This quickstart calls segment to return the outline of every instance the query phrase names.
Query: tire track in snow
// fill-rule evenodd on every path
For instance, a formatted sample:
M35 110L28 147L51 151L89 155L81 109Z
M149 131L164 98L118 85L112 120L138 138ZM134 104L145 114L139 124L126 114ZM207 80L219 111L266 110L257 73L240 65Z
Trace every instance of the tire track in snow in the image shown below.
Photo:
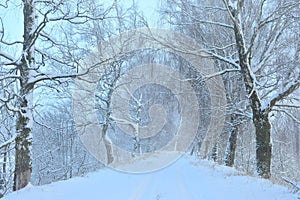
M188 191L184 180L183 175L182 169L178 168L177 171L178 183L180 191L180 199L183 200L191 200L191 196L190 196Z
M128 199L131 200L141 200L143 195L145 192L147 188L147 187L153 178L153 177L154 176L149 174L149 177L148 177L137 186L137 187L133 192L130 198Z

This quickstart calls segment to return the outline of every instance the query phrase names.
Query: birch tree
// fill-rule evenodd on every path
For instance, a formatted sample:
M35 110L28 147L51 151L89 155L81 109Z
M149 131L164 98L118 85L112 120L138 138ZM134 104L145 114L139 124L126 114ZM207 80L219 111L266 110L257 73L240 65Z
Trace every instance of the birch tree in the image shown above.
M23 23L23 31L18 32L18 27L15 28L15 33L9 32L8 24L10 23L7 18L0 17L0 43L1 47L0 56L0 67L5 69L9 72L0 76L0 81L7 80L11 82L15 82L17 86L15 91L9 91L10 99L1 99L2 104L8 106L15 113L16 127L16 133L10 141L15 141L15 159L14 190L18 190L26 186L30 180L32 165L31 149L32 143L33 105L33 92L36 85L44 81L52 81L57 83L61 80L72 77L77 76L76 69L86 52L82 43L78 42L78 34L68 35L68 31L65 29L67 24L74 26L81 26L91 20L104 20L109 12L109 6L98 5L93 9L100 8L104 9L96 15L92 15L86 8L87 2L82 0L67 1L61 0L25 0L19 1L8 0L0 3L0 8L3 13L8 9L14 8L23 11L21 19ZM8 35L19 34L18 40L11 41ZM57 66L61 69L58 71L53 70L50 66ZM16 106L11 107L10 101L15 101Z
M271 157L272 157L270 113L277 112L275 108L279 107L288 96L294 107L297 100L290 95L299 88L300 83L299 54L300 50L299 45L300 38L298 33L299 29L299 17L300 3L294 0L288 1L279 0L275 1L261 0L219 0L207 2L206 1L170 0L168 5L173 5L173 10L168 9L164 12L169 15L169 21L184 32L192 35L205 45L206 49L204 51L222 63L226 64L226 68L220 71L219 75L232 71L238 71L242 77L241 85L245 88L247 95L248 105L251 110L250 116L255 127L256 141L256 151L257 171L260 176L264 178L270 178L271 174Z

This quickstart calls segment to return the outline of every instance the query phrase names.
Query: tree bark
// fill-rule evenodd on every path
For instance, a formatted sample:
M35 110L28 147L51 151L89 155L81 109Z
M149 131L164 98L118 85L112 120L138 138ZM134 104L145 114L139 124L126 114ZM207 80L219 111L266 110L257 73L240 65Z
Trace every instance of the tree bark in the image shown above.
M258 175L262 177L263 178L270 178L271 174L270 167L271 166L272 148L270 141L271 134L271 126L269 121L268 114L264 112L253 112L253 120L255 128L256 138L256 155L257 169Z
M296 140L295 148L297 161L297 165L300 169L300 138L299 133L296 133L295 136L295 142ZM298 131L300 129L300 125L298 123L295 128L295 130L297 130L297 126L299 126L299 127Z
M27 126L29 122L29 118L23 115L26 113L21 113L18 115L17 126L17 131L19 135L16 139L15 142L16 142L15 149L15 166L14 183L13 190L15 191L20 189L24 187L30 182L31 172L32 171L31 150L32 141L31 134L31 130L32 129ZM28 106L26 101L22 102L23 106Z
M218 142L216 142L212 150L211 159L213 159L214 162L217 162L218 158Z
M231 167L234 165L235 158L235 154L237 142L238 129L237 126L232 126L229 138L228 145L226 150L225 161L225 165ZM236 117L233 115L231 115L231 123L234 123Z
M21 61L18 67L18 73L20 73L20 90L18 102L18 107L19 111L17 117L16 127L16 131L18 135L15 140L15 168L13 190L18 190L26 186L30 181L32 166L31 150L32 142L31 130L32 110L32 96L33 84L29 82L30 76L30 70L33 70L35 68L34 55L34 47L35 37L34 33L35 29L35 0L23 0L24 32L23 51Z

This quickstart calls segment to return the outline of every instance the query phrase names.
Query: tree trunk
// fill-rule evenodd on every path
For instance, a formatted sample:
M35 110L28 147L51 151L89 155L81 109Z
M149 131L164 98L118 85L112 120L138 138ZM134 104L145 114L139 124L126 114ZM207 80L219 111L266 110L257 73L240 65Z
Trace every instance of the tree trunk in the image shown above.
M218 158L218 143L217 141L212 150L211 159L213 159L214 162L217 162Z
M236 146L237 140L237 136L238 130L237 126L233 125L232 125L230 134L228 144L226 151L225 160L225 165L231 167L234 165L235 157ZM232 115L231 118L231 123L234 123L235 118L236 117Z
M270 178L271 174L270 170L271 160L271 155L270 134L271 128L270 123L268 117L268 111L263 111L259 95L256 90L254 76L251 70L251 61L252 57L251 52L247 50L241 25L240 24L238 11L232 8L231 9L231 13L235 20L234 23L234 29L236 41L237 46L239 55L239 62L241 69L241 73L243 77L246 90L249 95L250 105L252 109L253 117L253 122L255 127L256 141L256 151L257 171L259 175L263 178Z
M33 84L29 82L30 78L31 70L35 70L34 53L34 44L36 35L35 30L35 0L23 0L24 32L23 51L22 55L21 62L18 66L18 71L20 74L20 90L18 102L18 108L19 110L17 118L16 127L16 131L18 135L15 140L15 168L13 190L18 190L26 186L30 181L31 174L32 168L31 151L32 141L31 131L32 115L32 96Z
M32 165L31 156L31 146L32 142L31 133L31 128L28 127L29 119L26 115L23 115L26 113L21 113L18 115L17 126L17 133L19 133L19 135L16 139L15 152L15 166L14 183L13 190L15 191L20 189L26 186L30 181L31 174L32 168L31 163ZM22 102L23 106L28 106L26 100Z
M257 169L258 175L262 177L263 178L270 178L271 174L270 168L271 164L271 160L272 154L271 150L272 148L270 143L271 131L271 126L269 121L268 114L263 112L253 112L253 120L256 132L256 153Z
M110 141L108 141L104 136L105 149L106 147L107 155L107 165L111 164L112 163L114 159L112 145Z
M296 153L297 165L299 169L300 167L300 139L299 132L295 134L295 142L296 140L295 149ZM295 129L296 131L297 129L297 126L299 126L299 128L298 130L300 130L300 125L298 124L299 125L294 125L296 126Z
M4 176L8 175L6 174L7 162L7 151L10 150L6 147L4 147L3 159L2 170L3 176Z
M114 159L112 146L111 142L107 137L107 132L109 124L110 114L110 112L109 111L106 115L105 123L104 123L102 131L102 138L105 146L107 159L107 165L111 164L112 163ZM110 91L109 94L109 98L111 98L112 91ZM110 102L109 100L108 107L109 108L110 106Z

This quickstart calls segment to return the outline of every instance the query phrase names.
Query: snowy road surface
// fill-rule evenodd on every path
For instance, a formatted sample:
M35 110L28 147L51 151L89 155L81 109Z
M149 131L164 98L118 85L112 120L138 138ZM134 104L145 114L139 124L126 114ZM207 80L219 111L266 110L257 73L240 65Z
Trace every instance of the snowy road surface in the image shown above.
M297 196L282 186L275 185L268 181L242 175L233 169L217 165L207 161L194 161L190 158L182 157L177 162L170 166L152 173L140 174L133 174L123 173L108 169L99 170L98 172L91 173L83 177L79 177L42 186L28 186L24 189L6 196L3 200L128 200L211 200L227 200L225 199L236 200L246 199L253 200L291 200L289 199L298 200Z

